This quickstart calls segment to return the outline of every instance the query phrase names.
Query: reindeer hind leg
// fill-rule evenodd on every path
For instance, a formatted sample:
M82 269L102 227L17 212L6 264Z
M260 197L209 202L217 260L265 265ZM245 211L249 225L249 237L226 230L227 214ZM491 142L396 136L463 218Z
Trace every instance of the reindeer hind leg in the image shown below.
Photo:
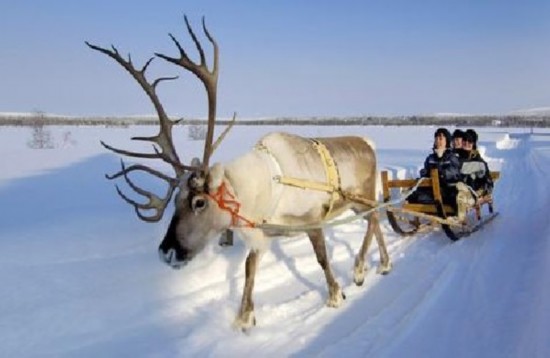
M371 216L369 221L369 225L373 227L379 250L380 258L380 264L377 269L377 273L382 274L388 274L392 269L392 264L389 256L387 250L386 244L380 227L379 220L379 216L378 212L374 212Z
M355 259L354 268L354 281L357 286L361 286L363 284L365 276L365 272L368 268L365 261L365 257L371 244L374 232L371 221L369 216L368 221L367 233L366 232L360 249Z
M376 238L380 254L380 264L377 269L377 273L386 274L390 272L392 268L392 266L380 227L379 222L379 217L377 212L373 212L367 217L368 223L367 231L364 237L362 245L355 259L354 272L354 281L357 286L361 286L364 282L366 267L365 257L371 244L374 235Z
M329 297L327 301L327 306L332 307L339 307L345 297L339 285L335 279L329 264L324 235L321 229L317 229L306 232L311 242L317 258L317 260L324 272L328 287L329 293Z

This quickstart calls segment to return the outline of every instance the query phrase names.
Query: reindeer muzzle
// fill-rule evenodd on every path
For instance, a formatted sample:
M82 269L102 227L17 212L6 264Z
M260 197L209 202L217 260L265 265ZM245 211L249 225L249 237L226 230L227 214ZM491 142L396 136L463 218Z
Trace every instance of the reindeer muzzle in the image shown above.
M179 269L184 266L188 263L188 260L185 260L179 259L176 250L172 248L168 249L165 253L162 249L159 248L158 252L160 261L175 269Z

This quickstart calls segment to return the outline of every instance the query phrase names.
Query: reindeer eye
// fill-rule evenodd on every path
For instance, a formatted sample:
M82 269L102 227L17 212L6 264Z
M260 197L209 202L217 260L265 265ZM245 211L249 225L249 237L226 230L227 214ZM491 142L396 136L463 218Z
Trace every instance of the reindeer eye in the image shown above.
M191 203L191 208L193 211L193 212L197 213L205 209L207 205L207 201L203 196L199 195L193 197Z

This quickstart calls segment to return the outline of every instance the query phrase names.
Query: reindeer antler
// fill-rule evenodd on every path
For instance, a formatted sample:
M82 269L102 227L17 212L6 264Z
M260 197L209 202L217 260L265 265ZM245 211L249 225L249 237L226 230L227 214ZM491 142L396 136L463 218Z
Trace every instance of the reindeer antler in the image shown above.
M208 168L209 160L212 153L212 148L214 129L216 116L218 72L219 50L217 43L206 28L204 16L202 19L202 25L204 33L213 46L213 61L212 70L209 70L203 48L202 47L189 23L187 16L184 16L185 23L188 31L199 53L200 59L200 63L196 63L191 60L178 41L172 34L168 34L179 50L180 58L170 57L156 52L155 55L167 61L182 67L189 71L199 78L203 84L207 92L208 102L208 124L203 156L202 168L204 172Z
M171 33L169 36L178 48L180 57L174 58L155 52L156 56L182 67L197 76L204 85L207 92L208 102L208 126L202 164L198 166L188 166L181 163L174 146L172 138L172 126L178 122L170 120L156 92L157 85L163 81L176 80L178 76L170 77L160 77L151 82L146 79L145 73L154 58L150 58L140 70L136 69L129 55L125 60L113 45L110 50L86 42L87 46L112 58L128 71L145 92L153 104L159 120L160 129L157 135L149 137L132 137L133 140L146 141L152 142L154 153L140 153L119 149L102 142L101 143L105 148L121 155L132 157L154 159L159 158L173 167L176 177L173 178L141 164L135 164L128 167L121 161L121 170L115 174L105 176L110 180L123 176L130 187L139 194L147 198L149 203L141 204L128 198L117 186L119 196L134 207L139 218L145 221L152 222L160 220L168 203L185 172L190 171L205 173L208 167L209 160L215 148L212 143L216 116L217 83L218 75L218 47L216 42L207 30L203 16L202 23L204 33L213 46L214 55L212 71L208 69L205 53L186 16L184 16L187 30L196 46L200 57L200 63L196 63L191 60L175 37ZM167 182L169 186L167 194L162 198L137 186L129 179L128 174L134 171L143 171L151 174ZM141 210L156 210L155 214L148 216L142 213ZM216 147L232 125L216 140Z

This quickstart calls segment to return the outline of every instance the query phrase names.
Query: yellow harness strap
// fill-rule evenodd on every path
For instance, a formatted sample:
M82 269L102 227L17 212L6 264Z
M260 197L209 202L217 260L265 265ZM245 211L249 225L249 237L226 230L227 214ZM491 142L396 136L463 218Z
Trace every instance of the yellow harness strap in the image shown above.
M325 217L329 215L333 208L334 202L340 197L340 179L336 165L326 146L319 141L312 138L313 145L319 154L325 169L327 183L323 183L302 179L282 176L277 178L280 183L283 184L305 189L309 189L326 192L331 194L329 205Z

